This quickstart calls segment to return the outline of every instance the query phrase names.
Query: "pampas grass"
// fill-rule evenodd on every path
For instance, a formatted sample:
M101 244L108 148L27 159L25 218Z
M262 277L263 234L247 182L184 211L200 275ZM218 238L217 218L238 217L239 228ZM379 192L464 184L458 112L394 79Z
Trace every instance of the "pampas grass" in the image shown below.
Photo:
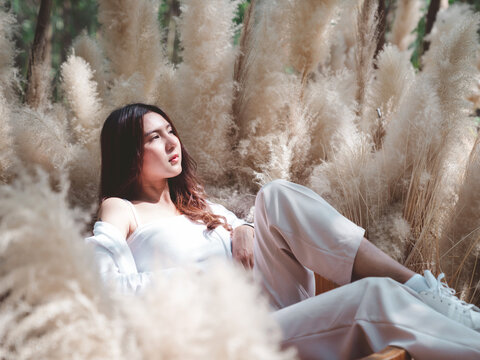
M230 130L234 125L231 113L234 87L233 76L233 70L236 57L236 49L231 45L235 30L231 23L239 1L210 0L207 4L199 0L184 1L181 8L182 13L180 24L180 40L184 48L181 54L183 61L179 66L177 72L176 104L175 115L176 123L183 140L195 159L198 159L200 173L207 182L217 182L219 186L227 181L226 176L227 169L232 167Z
M478 303L480 295L479 286L480 279L478 270L478 262L480 238L480 222L477 215L479 210L480 202L480 198L477 190L480 179L480 144L478 138L470 155L465 175L459 192L459 196L454 208L451 212L446 229L440 241L440 263L442 270L446 272L450 279L450 283L460 290L463 298L470 302Z
M373 77L373 67L374 57L377 45L378 34L377 32L378 18L377 14L378 6L378 0L365 0L359 3L358 8L358 15L356 23L355 61L356 85L357 91L356 98L359 107L358 112L361 127L367 132L370 125L367 119L364 118L364 111L366 100L366 95Z
M268 313L267 300L259 295L259 290L241 269L237 269L222 263L213 263L208 266L205 272L199 273L191 272L177 273L171 278L158 278L143 298L132 298L127 301L124 317L131 325L131 330L137 337L140 358L147 359L159 358L178 359L293 359L294 352L281 352L279 347L280 335L278 327Z
M1 185L0 226L1 231L0 250L0 292L1 296L0 319L0 339L3 359L24 359L39 358L60 359L70 357L74 348L76 358L100 358L117 357L120 347L119 338L113 334L119 331L109 322L107 298L97 274L91 270L95 268L93 257L89 255L81 237L81 224L86 220L84 215L69 208L66 202L66 186L64 178L60 183L59 192L51 191L48 177L43 171L32 177L23 174L10 185Z
M34 110L27 107L16 109L14 114L10 117L15 120L11 122L13 142L15 153L22 162L22 166L31 169L39 165L55 179L59 179L66 169L66 166L70 159L72 146L69 139L68 127L66 113L61 106L55 106L52 110L45 112Z
M0 83L2 96L5 97L6 101L12 103L18 101L16 92L19 88L19 82L18 71L14 65L14 58L16 54L15 45L13 39L13 35L17 25L13 14L9 13L3 11L3 4L0 4L0 32L2 36L0 39Z
M380 52L376 61L377 68L374 74L374 78L369 89L366 97L367 101L365 108L364 117L365 123L369 125L367 131L372 138L372 142L377 150L381 148L386 127L391 120L391 116L397 112L398 108L409 88L412 84L415 76L413 67L410 62L409 57L407 53L401 53L395 46L387 45L382 52Z
M413 50L409 49L411 44L415 41L415 35L413 32L417 26L418 22L422 16L422 10L423 0L404 0L397 2L397 7L395 11L395 16L391 31L387 36L387 40L398 47L399 51L406 51L410 56Z
M75 55L81 58L86 62L87 62L91 70L93 79L97 85L98 95L102 97L106 94L107 88L107 84L109 81L109 72L105 57L99 43L94 39L83 33L74 40L72 47Z
M99 130L107 114L103 111L103 107L98 95L97 84L93 79L93 73L89 65L86 61L79 57L71 55L61 68L63 90L66 98L73 113L73 117L71 121L71 127L76 136L77 140L81 143L85 143L90 142L94 139L98 139L99 135Z
M295 11L293 12L291 42L292 46L291 51L291 63L294 68L302 74L302 81L305 81L307 76L319 65L323 65L327 60L332 28L331 23L335 18L339 5L337 0L318 1L312 0L305 0L294 3Z
M157 97L157 90L158 82L169 78L170 68L167 63L161 43L161 36L157 19L158 9L158 1L152 0L137 1L133 2L126 0L119 1L107 0L99 0L98 18L102 26L102 45L109 60L112 77L116 79L112 87L119 86L116 96L112 96L111 103L117 107L127 102L134 102L138 101L153 102ZM129 86L137 82L142 86Z
M478 269L478 202L479 147L476 131L469 115L478 71L476 60L478 17L466 6L452 6L442 11L429 39L431 46L423 59L424 69L414 72L403 44L409 43L412 24L400 13L417 13L418 2L399 2L391 40L374 61L376 1L313 1L279 0L252 2L238 49L231 42L236 29L232 23L238 0L183 1L180 32L183 61L176 68L165 59L154 0L122 1L100 0L101 37L98 42L84 35L77 38L67 61L62 66L62 102L52 103L47 89L41 107L35 109L20 103L16 90L18 82L13 63L14 48L11 40L12 16L0 11L0 175L4 184L0 186L0 358L69 358L74 348L79 358L154 358L289 359L295 355L279 351L280 336L256 287L239 270L217 264L206 274L184 273L171 281L160 276L146 295L138 298L119 297L107 291L100 282L92 254L82 241L98 195L99 133L103 119L114 108L136 100L160 105L171 117L188 149L194 156L211 198L252 222L255 193L262 184L279 177L311 186L346 216L367 230L367 236L383 250L416 271L425 268L445 271L465 300L479 302ZM40 76L49 76L49 70L42 69ZM83 210L71 210L72 203Z

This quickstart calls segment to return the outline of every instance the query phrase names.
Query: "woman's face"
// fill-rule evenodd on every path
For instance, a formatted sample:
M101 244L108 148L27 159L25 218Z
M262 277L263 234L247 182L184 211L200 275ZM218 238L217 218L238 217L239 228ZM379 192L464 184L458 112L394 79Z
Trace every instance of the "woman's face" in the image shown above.
M171 125L160 115L154 112L148 112L143 116L144 138L144 151L141 175L141 183L145 185L158 182L160 180L174 177L178 175L182 172L181 162L182 158L180 142L177 136L174 135Z

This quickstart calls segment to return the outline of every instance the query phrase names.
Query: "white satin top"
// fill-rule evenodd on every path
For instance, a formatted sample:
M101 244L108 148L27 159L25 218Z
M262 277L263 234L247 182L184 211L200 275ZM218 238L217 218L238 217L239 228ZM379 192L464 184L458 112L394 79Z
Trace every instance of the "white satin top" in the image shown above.
M175 271L187 265L194 264L201 269L203 261L214 258L221 258L229 260L232 258L230 233L223 226L219 226L211 232L207 231L206 225L193 222L184 215L163 218L143 224L132 204L128 201L137 222L137 229L126 239L114 225L100 220L94 224L93 236L86 238L86 243L92 245L102 278L123 293L138 293L148 286L158 269L165 274ZM254 225L240 219L232 212L221 205L207 201L214 214L224 215L233 229L244 224L252 226Z

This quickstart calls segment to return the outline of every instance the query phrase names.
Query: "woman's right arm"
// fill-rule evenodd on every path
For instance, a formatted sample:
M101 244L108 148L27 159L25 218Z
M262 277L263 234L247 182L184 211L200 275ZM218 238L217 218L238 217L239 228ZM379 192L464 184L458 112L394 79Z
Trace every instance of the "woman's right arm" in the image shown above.
M134 259L126 241L133 215L131 214L128 205L124 200L117 198L108 198L102 202L99 211L99 220L95 223L93 231L94 235L86 239L87 243L93 246L94 253L96 262L98 265L101 277L104 282L112 286L122 293L140 293L151 283L153 272L138 272L135 263Z

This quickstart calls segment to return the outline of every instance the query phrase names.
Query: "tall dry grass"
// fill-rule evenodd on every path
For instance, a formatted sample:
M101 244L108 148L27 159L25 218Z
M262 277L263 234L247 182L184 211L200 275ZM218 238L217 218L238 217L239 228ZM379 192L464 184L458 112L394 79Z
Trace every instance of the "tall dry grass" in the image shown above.
M451 6L442 11L429 39L432 44L423 59L423 70L413 71L407 50L397 47L411 41L408 30L412 25L400 14L414 12L416 2L399 3L393 32L401 34L395 44L388 44L374 60L376 1L311 1L289 0L255 1L244 25L239 47L233 46L233 18L238 0L182 1L181 36L183 62L175 67L166 59L156 12L158 3L149 0L127 1L99 0L100 41L81 35L74 43L69 57L62 67L62 100L36 109L21 104L13 61L14 47L10 37L14 19L5 11L0 12L0 174L0 230L0 322L0 342L11 346L0 350L4 358L29 358L35 345L48 358L62 358L71 347L87 357L121 358L152 357L159 353L172 358L206 357L215 353L220 358L287 358L292 355L279 353L277 334L269 338L271 327L263 308L257 309L258 295L246 279L238 280L237 273L226 270L199 278L187 276L175 290L163 282L143 300L110 299L99 284L91 257L81 242L96 206L99 178L99 130L106 115L114 108L132 101L151 102L165 109L178 127L182 138L200 165L199 170L212 197L252 221L254 198L261 184L280 177L311 186L342 213L366 229L368 237L382 249L415 270L426 268L445 271L466 300L478 302L478 201L474 188L478 181L478 142L468 99L473 97L479 73L476 56L478 19L467 6ZM185 335L155 326L165 321L178 330L173 317L183 313L188 317ZM198 315L219 308L224 309L210 318ZM180 347L188 339L192 348ZM211 340L216 333L224 342ZM227 317L233 326L222 326ZM213 298L214 289L224 289ZM200 329L211 329L200 337ZM240 306L238 317L230 318ZM34 175L40 166L43 175ZM168 289L170 297L161 296Z
M406 0L402 1L397 1L394 20L391 31L387 36L388 41L397 46L400 51L407 51L410 56L413 51L409 46L415 41L415 34L413 33L417 26L419 21L423 14L424 1L420 0Z
M181 54L183 61L178 67L176 74L175 101L175 109L174 114L178 128L184 142L194 158L198 160L199 172L206 182L215 182L220 186L228 183L227 170L232 168L234 161L231 151L232 145L231 130L234 126L231 110L234 93L233 73L237 50L231 43L236 30L232 23L239 1L212 0L207 3L200 0L191 0L182 2L180 22L180 40L184 46Z

